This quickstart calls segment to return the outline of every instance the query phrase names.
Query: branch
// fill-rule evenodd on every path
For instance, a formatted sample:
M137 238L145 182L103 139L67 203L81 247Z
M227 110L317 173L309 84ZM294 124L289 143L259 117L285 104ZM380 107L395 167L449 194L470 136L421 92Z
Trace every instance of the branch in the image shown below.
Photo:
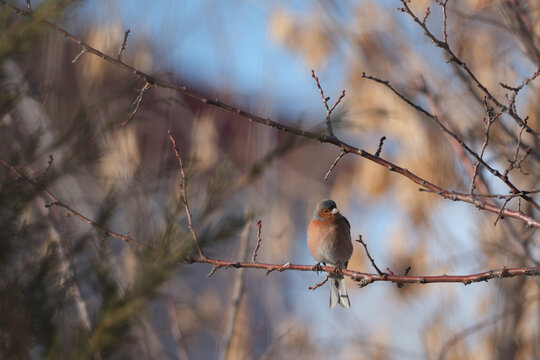
M181 183L179 186L182 193L181 197L184 204L188 220L188 227L192 234L193 239L199 254L202 258L206 257L203 252L199 244L195 230L193 225L191 212L189 206L187 196L187 182L185 174L182 160L179 154L179 150L170 130L168 132L171 143L174 150L179 163L180 172L181 176Z
M463 147L463 149L473 157L492 174L498 178L508 186L512 192L518 193L521 192L508 178L492 167L488 164L475 152L458 136L446 126L442 122L437 116L429 112L421 106L413 102L404 95L402 94L391 85L389 81L383 80L373 76L367 75L363 72L362 77L382 84L388 88L404 101L419 112L427 116L437 124L443 132L447 134L451 137ZM527 195L522 195L523 199L530 203L534 208L540 211L540 207L533 198ZM526 122L523 122L523 126L526 127Z
M329 136L334 136L330 117L332 112L345 96L345 90L342 91L342 93L338 99L331 108L328 105L328 100L330 100L330 97L326 97L324 96L324 92L321 86L318 78L315 74L314 70L312 68L312 76L315 80L320 93L323 104L326 110L326 119L327 129Z
M507 106L498 101L478 79L470 69L467 64L458 57L453 51L447 41L446 36L446 1L439 1L443 10L443 40L438 39L428 28L425 22L424 22L413 13L408 4L408 0L401 0L403 8L398 9L412 17L414 22L418 24L428 38L438 47L444 50L448 57L448 61L454 63L464 71L473 82L487 97L491 101L502 111L506 113L514 119L519 125L523 125L523 121L514 110L511 106ZM540 135L527 126L527 131L537 136Z
M241 117L287 133L313 140L334 145L347 152L352 153L374 162L409 179L413 182L446 198L470 203L475 205L480 209L498 214L501 209L493 204L489 204L469 196L455 196L450 192L422 178L407 170L379 157L341 141L335 137L303 130L255 115L218 100L213 100L194 92L183 86L178 86L163 80L155 78L125 63L107 55L89 45L72 34L50 22L44 20L45 24L68 39L76 43L91 53L116 66L124 69L132 73L137 77L144 80L153 85L177 91L199 101L204 104L216 107L235 114ZM502 216L519 219L529 226L540 227L540 222L532 217L517 211L504 209ZM11 9L21 16L32 16L28 12L17 8L9 4L5 0L0 0L0 4Z
M152 247L144 243L138 241L128 235L124 235L110 230L104 227L95 221L77 211L61 201L49 190L46 187L41 190L49 199L51 201L44 206L50 208L54 206L60 207L66 210L67 214L72 215L89 224L106 235L123 241L140 248L154 250ZM41 188L36 182L24 176L16 169L4 160L0 159L1 163L12 171L20 180L24 180L28 182L38 189Z
M540 276L540 267L507 268L503 266L498 270L490 270L479 273L467 275L447 275L417 276L386 274L381 275L361 272L348 269L337 269L331 266L321 266L316 270L313 265L279 264L273 264L253 262L246 262L230 261L218 259L197 257L189 257L186 263L204 263L212 265L219 268L243 268L262 269L267 271L267 274L274 271L284 272L289 270L298 271L323 271L329 273L338 273L349 277L353 280L359 282L360 287L366 286L374 282L381 281L396 283L426 284L435 283L462 283L466 285L477 282L487 281L491 279L499 279L520 276Z

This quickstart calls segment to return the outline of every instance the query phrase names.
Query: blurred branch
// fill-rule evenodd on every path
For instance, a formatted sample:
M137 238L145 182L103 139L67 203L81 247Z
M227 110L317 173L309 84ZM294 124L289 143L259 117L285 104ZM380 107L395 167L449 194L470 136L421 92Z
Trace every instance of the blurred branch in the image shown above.
M124 235L110 230L101 225L95 221L82 214L68 205L60 201L51 191L25 176L3 159L0 158L0 162L9 169L17 176L18 180L23 180L28 182L43 192L51 202L45 204L45 207L50 208L54 206L60 207L66 210L67 214L75 216L81 220L91 225L95 228L103 233L104 235L119 239L134 246L145 249L153 249L148 245L138 241L128 235Z
M443 360L448 356L446 356L451 347L468 336L485 328L492 325L510 315L523 309L521 307L532 301L538 301L538 297L532 297L522 301L520 304L513 309L508 309L499 314L492 317L486 320L479 322L474 325L467 328L455 334L442 345L440 349L438 359Z
M231 304L229 308L229 315L227 319L226 328L223 337L222 345L219 359L224 360L229 359L228 354L232 337L234 333L235 323L236 325L238 311L241 299L244 292L244 269L241 269L236 275L233 291L231 299ZM249 235L252 222L248 221L245 226L240 238L240 242L239 257L242 259L246 259L247 255Z
M178 86L163 80L157 79L123 62L105 54L89 45L72 34L50 22L44 20L45 24L65 37L76 43L88 52L98 56L104 60L128 71L152 85L174 90L191 97L205 104L220 108L252 121L298 136L324 143L332 144L349 153L353 153L376 163L407 178L413 182L447 199L474 204L477 208L499 214L500 207L477 199L472 196L463 194L457 195L416 175L408 170L372 154L348 144L332 136L307 131L258 116L217 100L213 100L189 90L184 86ZM540 227L540 222L532 217L519 211L504 208L501 213L503 216L518 219L524 222L529 226ZM29 12L15 7L2 0L0 0L0 4L11 9L21 16L32 16ZM486 89L486 96L491 99L492 97ZM516 189L518 193L526 194L527 193ZM419 111L429 114L420 107ZM444 44L429 33L438 42ZM505 111L509 110L502 105ZM408 9L406 2L405 8ZM498 171L493 169L499 175ZM456 57L457 61L461 61Z
M269 273L275 271L283 272L288 270L299 271L323 271L329 273L338 273L349 277L353 280L359 282L359 286L363 287L378 281L386 281L399 284L404 283L429 284L434 283L462 283L466 285L477 282L487 281L491 279L499 279L520 276L540 276L540 267L507 268L503 266L498 270L490 270L479 273L468 275L451 275L417 276L386 274L375 274L365 273L348 269L337 269L331 266L320 266L316 269L311 265L297 265L288 263L284 264L273 264L253 262L242 262L208 258L196 257L190 257L186 259L188 263L204 263L213 265L216 268L235 268L240 269L244 268L261 269L265 270Z
M130 31L130 29L127 29L124 34L124 38L117 57L117 60L121 61L121 57L125 49L126 49L127 41Z
M326 110L326 119L327 129L329 136L334 136L334 135L331 123L331 119L330 117L332 112L345 96L345 90L342 91L342 93L338 99L331 108L329 107L328 102L330 99L330 97L326 97L324 96L324 92L321 86L318 78L315 74L314 70L312 68L312 76L315 80L323 102L323 104Z
M477 162L483 166L492 174L506 184L510 189L512 193L522 193L508 178L507 174L502 174L496 169L492 167L484 161L480 155L474 151L457 135L452 131L435 115L429 112L421 106L412 101L393 87L390 82L379 78L362 73L362 77L382 84L388 88L409 105L421 113L432 119L440 128L445 133L458 143L459 143L464 150L477 160ZM526 194L521 195L521 197L532 205L536 209L540 211L540 205L538 205L534 199ZM526 122L523 122L523 127L527 127ZM496 119L499 116L495 116Z
M179 154L179 150L170 130L168 132L171 143L174 150L179 163L179 168L181 176L181 183L179 186L182 192L182 200L184 204L188 220L188 226L199 254L202 258L206 257L203 252L199 244L195 230L193 225L192 216L189 206L187 196L187 182L185 174L182 160Z
M485 85L481 83L465 62L460 59L454 52L448 43L446 37L446 1L438 1L441 5L443 9L444 22L443 23L443 40L438 39L429 29L425 23L413 13L410 8L407 0L401 0L403 7L399 9L401 11L407 14L412 18L414 22L418 24L428 38L438 47L444 50L448 57L449 62L452 62L462 69L472 81L487 97L491 101L501 110L499 111L506 113L514 119L519 125L523 125L523 121L511 106L507 106L498 101L490 92ZM540 135L527 126L527 131L537 136Z

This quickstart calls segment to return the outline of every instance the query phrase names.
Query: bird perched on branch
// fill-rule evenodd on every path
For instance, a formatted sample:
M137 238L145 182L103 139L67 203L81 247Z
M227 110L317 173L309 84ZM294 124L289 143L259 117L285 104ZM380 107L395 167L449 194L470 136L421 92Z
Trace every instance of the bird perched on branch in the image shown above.
M350 224L346 218L341 214L333 200L326 199L319 202L315 210L312 218L307 228L307 242L308 248L312 256L318 262L316 268L320 263L338 268L346 268L353 251L350 232ZM331 274L329 278L330 280L330 308L332 309L338 304L346 308L350 308L350 303L343 275L337 274Z

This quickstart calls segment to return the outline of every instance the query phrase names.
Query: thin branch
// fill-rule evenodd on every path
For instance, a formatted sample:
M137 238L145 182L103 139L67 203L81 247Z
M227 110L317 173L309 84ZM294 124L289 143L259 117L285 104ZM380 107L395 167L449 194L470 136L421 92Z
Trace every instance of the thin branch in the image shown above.
M325 175L324 179L326 182L330 174L333 170L339 161L347 152L343 150L342 150L333 163Z
M315 290L323 285L327 282L329 278L332 274L333 273L327 273L327 274L323 280L321 282L309 287L308 289L311 290Z
M522 136L524 130L528 120L528 116L524 120L524 126L522 126L520 131L518 135L518 138L514 155L513 159L508 161L510 163L509 164L505 170L503 176L506 177L508 176L509 172L515 168L520 168L521 172L527 174L522 170L521 165L522 161L527 157L530 151L530 150L526 151L524 155L519 159L518 158L519 151L521 146Z
M518 276L540 276L540 267L507 268L502 267L498 270L490 270L479 273L467 275L434 275L430 276L424 275L417 276L386 274L381 275L361 272L343 268L337 269L332 266L320 266L319 271L324 271L328 273L337 273L349 277L353 280L358 282L361 287L366 286L374 282L380 281L384 281L396 283L426 284L435 283L461 283L467 285L472 283ZM281 272L290 270L297 271L317 271L312 265L280 264L273 264L253 262L246 262L230 261L218 259L197 257L191 257L186 260L189 263L206 263L214 266L235 268L239 269L243 268L262 269L267 271L267 273L275 271Z
M324 92L321 86L318 78L315 74L314 70L312 68L312 76L315 80L323 102L323 104L326 110L326 119L327 129L329 136L333 137L334 135L333 131L330 117L332 112L345 96L345 90L342 91L342 93L338 99L331 108L330 106L329 108L328 101L331 97L326 97L324 96Z
M519 125L523 125L523 121L514 110L513 108L505 105L498 101L482 83L478 79L465 62L460 59L453 51L446 40L440 40L432 33L424 22L414 14L410 8L407 0L401 0L403 7L399 9L401 11L407 14L412 18L414 22L418 24L428 38L438 47L444 50L448 56L449 62L453 62L459 67L464 70L467 75L472 81L487 97L491 101L502 111L506 113L514 119ZM538 134L529 127L527 125L527 131L532 133L538 136Z
M156 85L147 81L143 87L139 90L135 99L132 104L133 109L130 115L127 120L126 120L120 124L121 127L125 127L134 117L137 113L140 107L143 97L147 90L155 86Z
M132 73L137 77L157 86L177 91L199 101L204 104L216 107L235 114L241 117L287 133L321 142L335 145L341 149L365 158L401 175L406 177L413 182L446 198L467 202L475 205L481 209L498 214L500 208L492 204L488 204L470 197L454 196L448 191L412 173L408 170L400 167L388 161L339 140L335 137L307 131L252 114L236 107L217 100L210 99L190 90L184 86L178 86L155 78L123 62L111 57L92 47L72 34L50 22L44 21L47 26L85 49L89 52L116 66ZM540 222L532 217L522 213L505 209L502 215L524 221L529 226L540 227ZM0 4L11 9L21 16L32 16L29 12L15 7L2 0L0 0Z
M480 159L483 159L484 152L488 145L489 139L489 135L490 129L493 124L498 117L502 114L500 112L492 117L492 113L488 107L486 97L484 97L484 104L488 118L487 122L484 118L485 126L485 130L484 141L479 155ZM477 161L474 166L474 170L473 174L469 188L469 192L472 196L476 187L476 180L478 176L478 172L480 161ZM505 177L507 176L502 176Z
M253 252L252 258L252 262L256 262L257 253L261 244L262 239L261 236L262 224L261 220L258 220L256 224L257 226L257 240L256 245Z
M49 190L45 186L45 188L40 187L36 182L23 175L16 169L4 160L0 158L0 162L9 169L17 176L19 180L25 180L37 188L42 189L42 191L48 198L51 201L44 206L50 208L54 206L64 208L67 214L72 215L89 224L107 236L115 238L140 248L154 250L152 247L144 243L138 241L128 235L124 235L110 230L104 227L95 221L84 215L61 201Z
M508 178L503 176L497 169L495 169L488 164L475 152L458 136L440 121L437 116L429 112L421 106L413 102L393 87L389 81L384 80L362 73L362 77L384 85L397 95L401 99L419 112L431 118L439 127L442 131L452 137L456 141L472 156L491 173L505 183L509 187L512 192L521 192ZM538 205L534 199L524 194L523 198L531 204L536 209L540 211L540 205ZM523 126L527 126L525 123Z
M371 256L368 250L367 245L363 240L362 237L362 235L359 235L359 237L356 241L363 245L363 246L365 250L366 254L371 262L373 267L374 267L378 274L378 275L382 276L384 273L379 269L374 260Z
M374 156L379 157L382 150L383 145L385 140L386 140L386 136L384 136L380 138L379 144L377 149Z
M206 257L203 252L199 244L195 230L193 225L192 216L189 206L187 196L187 182L186 177L184 171L183 163L181 158L179 152L176 142L170 130L168 132L171 143L176 155L177 159L179 163L179 169L181 176L181 182L179 186L181 193L182 202L184 203L188 221L188 226L191 233L198 252L200 257L204 258Z
M126 48L127 42L128 37L130 32L130 29L127 29L124 34L124 36L122 44L120 48L117 56L117 60L121 61L121 58L122 54Z
M82 49L76 56L72 61L72 63L76 63L80 58L83 55L88 51L86 49Z

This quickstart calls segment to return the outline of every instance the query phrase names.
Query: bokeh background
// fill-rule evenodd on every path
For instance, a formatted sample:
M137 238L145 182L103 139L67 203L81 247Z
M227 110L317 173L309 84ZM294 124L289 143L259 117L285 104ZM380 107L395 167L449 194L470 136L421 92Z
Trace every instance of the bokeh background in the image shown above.
M205 105L170 90L153 87L145 94L139 111L126 127L117 126L128 118L134 98L145 82L87 52L74 61L81 48L39 23L44 17L114 58L127 28L131 30L122 60L145 72L258 115L315 132L324 132L326 113L310 69L314 69L331 104L344 89L347 94L333 114L334 131L341 140L375 153L381 136L387 137L381 156L449 190L468 191L470 179L460 155L436 125L379 84L361 78L363 72L388 80L405 95L438 116L476 152L484 142L486 111L480 89L428 39L409 16L398 10L401 1L260 1L252 0L66 1L32 1L35 17L17 17L10 8L0 7L0 157L33 181L19 179L7 166L0 166L0 292L0 352L7 358L335 359L530 359L540 357L540 290L537 278L515 278L472 284L395 285L381 282L362 288L348 280L352 309L328 309L328 286L311 291L307 288L323 280L323 274L291 271L267 274L262 270L219 269L209 279L210 265L183 263L182 259L195 252L181 197L178 164L166 133L170 128L178 143L188 179L187 191L196 231L208 256L233 260L249 257L256 242L256 221L262 220L262 243L257 260L269 263L315 264L305 245L305 230L317 201L332 197L351 223L353 239L361 233L379 267L401 274L410 266L412 275L469 274L502 267L536 266L540 257L537 232L514 220L502 219L494 226L496 215L422 191L411 181L357 156L345 155L325 182L324 177L340 149L293 136ZM511 94L498 83L516 86L535 72L540 63L540 4L532 0L457 0L448 2L447 42L501 103ZM505 114L493 126L484 159L502 172L513 157L520 127ZM158 253L143 251L113 238L53 205L41 192L46 187L68 205L107 228L159 249ZM510 173L512 181L525 189L535 189L540 175L537 137L524 133L522 142L533 149L521 167ZM537 131L540 109L538 81L532 81L517 96L516 109ZM427 26L442 39L442 12L438 2L423 0L409 4L421 19L430 6ZM361 247L356 245L349 269L374 272ZM481 176L489 192L507 194L505 185L481 169ZM513 200L506 205L539 216L525 205ZM25 1L8 2L25 9Z

